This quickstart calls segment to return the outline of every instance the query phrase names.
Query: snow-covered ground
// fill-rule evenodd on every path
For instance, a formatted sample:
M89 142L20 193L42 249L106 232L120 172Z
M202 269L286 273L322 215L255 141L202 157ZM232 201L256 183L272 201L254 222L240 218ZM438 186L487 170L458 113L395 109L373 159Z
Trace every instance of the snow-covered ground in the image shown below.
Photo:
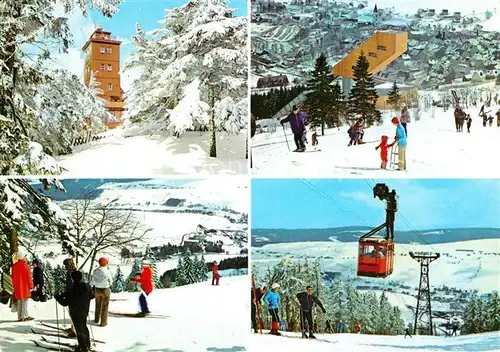
M248 277L245 275L221 280L220 286L211 286L210 282L206 282L169 289L156 290L150 295L149 302L152 313L169 315L167 319L139 318L108 316L108 326L104 327L92 325L91 332L95 339L104 340L106 344L97 344L100 351L196 351L246 351L249 337L249 322ZM34 346L32 340L39 340L40 336L31 332L31 328L53 332L55 331L40 326L39 321L56 324L56 303L51 300L44 303L30 302L30 314L37 320L30 322L18 323L16 313L11 313L7 305L0 305L0 352L32 352L45 350ZM112 294L111 299L121 300L110 302L110 311L115 311L135 313L138 311L138 293L133 293ZM62 307L58 306L59 323L62 322ZM92 300L90 317L93 316L94 304Z
M455 177L459 175L464 178L485 177L498 175L498 169L492 160L493 154L500 144L500 128L496 127L496 118L492 127L483 127L482 122L478 115L479 109L465 109L473 118L470 135L464 125L465 132L456 133L453 110L444 111L437 107L434 112L430 111L422 112L420 121L415 121L414 113L410 112L413 121L408 124L408 145L406 150L407 172L394 172L380 169L380 152L374 150L382 135L388 135L391 142L396 128L389 121L395 113L385 112L383 125L365 129L364 141L373 143L348 147L349 138L347 133L348 125L337 129L325 130L325 136L318 135L320 152L293 153L288 151L287 140L291 150L296 149L290 129L286 129L286 139L280 126L275 133L256 134L252 140L253 173L262 176L272 176L287 175L287 177L316 177L320 176L339 177L363 176L368 177ZM490 107L492 115L499 107ZM312 137L308 132L308 143ZM310 143L307 148L312 150Z
M283 333L287 337L279 337L266 334L268 332L263 330L263 335L257 334L250 339L249 350L254 351L299 351L330 352L334 351L339 352L397 352L407 351L418 352L439 352L444 351L469 352L476 351L480 352L493 351L499 351L500 345L500 336L498 332L469 335L448 338L435 336L415 336L404 339L404 336L388 336L352 334L315 335L323 341L306 340L300 338L300 334L287 332Z
M131 135L128 128L118 128L105 133L106 138L79 146L74 147L73 154L59 157L57 161L66 171L61 176L66 177L92 178L113 177L149 177L159 175L193 175L202 176L218 174L246 174L248 162L245 158L247 132L243 131L237 135L231 135L224 133L217 133L217 158L209 158L209 137L208 132L186 132L178 139L159 134L147 135Z

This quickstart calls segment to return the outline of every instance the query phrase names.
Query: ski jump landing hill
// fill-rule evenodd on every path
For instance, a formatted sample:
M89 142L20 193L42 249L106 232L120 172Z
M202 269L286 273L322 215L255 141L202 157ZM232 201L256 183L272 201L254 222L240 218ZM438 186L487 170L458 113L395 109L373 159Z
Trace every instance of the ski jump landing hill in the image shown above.
M420 111L420 121L415 121L415 111L409 111L413 121L408 124L408 145L406 150L407 172L394 172L380 169L380 152L374 150L382 135L387 135L392 142L395 132L395 128L390 121L393 116L400 115L394 112L384 112L383 117L384 121L382 125L365 129L364 141L373 143L348 147L348 125L337 129L327 129L324 136L318 135L320 152L290 153L287 145L287 141L291 150L295 149L292 134L285 123L286 140L281 126L273 133L263 133L255 135L252 139L253 174L273 176L277 173L291 177L316 177L320 175L327 175L333 177L350 177L354 175L377 178L384 178L391 172L391 177L442 177L459 175L464 178L485 177L493 168L493 161L497 155L500 142L500 128L496 126L496 119L492 127L482 127L482 120L478 117L479 109L465 109L473 118L470 135L464 126L465 132L456 132L453 111L436 108L434 110ZM310 133L308 135L308 149L312 150ZM496 112L499 107L493 106L487 109Z
M248 340L249 300L244 299L248 296L248 277L246 275L221 279L220 286L211 286L210 281L176 288L156 290L149 297L151 313L167 315L164 319L109 316L107 327L90 326L95 339L105 341L105 344L97 343L97 350L114 352L127 351L226 351L230 352L245 351ZM39 321L56 324L56 304L53 299L43 303L30 301L30 314L37 319L30 322L17 322L17 314L11 312L7 305L0 305L0 352L12 352L45 351L45 349L36 347L32 340L41 340L41 335L32 333L31 329L54 334L55 330L44 328ZM120 293L111 295L110 311L136 313L138 309L138 293ZM91 301L89 317L93 319L95 302ZM63 316L62 307L57 306L60 324ZM61 341L70 342L76 345L76 340L61 338ZM51 342L58 339L51 337ZM65 327L69 326L67 319Z

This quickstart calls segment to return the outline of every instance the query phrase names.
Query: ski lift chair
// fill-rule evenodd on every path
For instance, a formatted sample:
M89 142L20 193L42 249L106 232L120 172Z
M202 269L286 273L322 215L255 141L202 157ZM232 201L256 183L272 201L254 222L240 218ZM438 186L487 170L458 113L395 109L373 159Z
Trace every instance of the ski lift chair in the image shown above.
M394 243L392 240L378 237L371 237L381 230L386 227L386 223L383 224L372 230L360 238L358 247L359 251L358 255L357 276L385 278L393 273L394 259Z

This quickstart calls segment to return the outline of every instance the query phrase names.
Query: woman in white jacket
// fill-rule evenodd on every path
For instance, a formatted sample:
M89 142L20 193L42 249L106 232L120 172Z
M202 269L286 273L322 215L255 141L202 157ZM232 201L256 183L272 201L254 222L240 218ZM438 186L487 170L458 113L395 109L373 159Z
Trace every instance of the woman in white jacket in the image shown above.
M112 275L108 267L108 260L105 258L99 258L99 268L94 270L91 282L91 286L94 288L95 296L95 317L94 321L97 325L100 321L100 326L105 327L107 324L107 320L109 303L110 299L111 287L113 280Z

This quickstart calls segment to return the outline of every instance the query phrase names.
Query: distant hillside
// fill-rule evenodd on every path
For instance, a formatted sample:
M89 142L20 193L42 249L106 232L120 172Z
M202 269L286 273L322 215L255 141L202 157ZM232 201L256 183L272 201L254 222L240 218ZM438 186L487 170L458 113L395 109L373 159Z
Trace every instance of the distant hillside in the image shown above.
M252 229L251 236L252 246L259 247L267 244L278 243L305 242L335 241L342 242L349 242L358 241L362 235L371 230L371 227L361 226L353 226L349 227L345 227L318 229ZM441 229L409 231L395 231L395 240L399 243L407 243L436 244L471 240L500 238L500 228L458 228L454 229Z

